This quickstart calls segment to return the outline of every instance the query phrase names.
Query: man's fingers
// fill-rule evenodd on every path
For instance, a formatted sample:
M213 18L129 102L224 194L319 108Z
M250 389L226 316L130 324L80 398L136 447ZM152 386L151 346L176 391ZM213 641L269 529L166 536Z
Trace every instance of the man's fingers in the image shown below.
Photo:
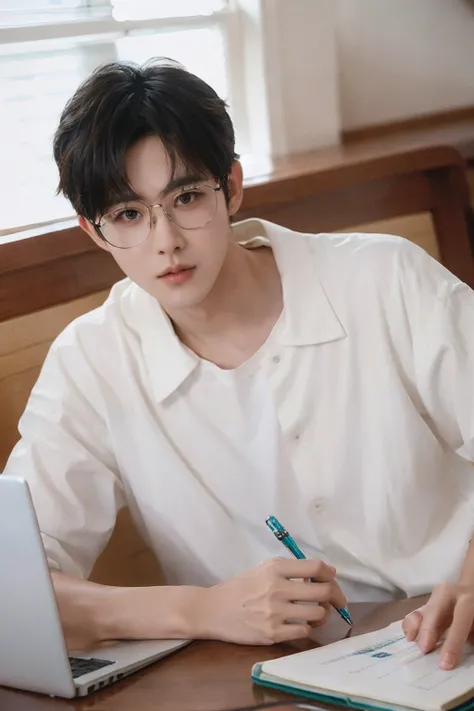
M347 603L346 599L340 588L335 581L331 582L322 583L290 581L285 588L285 592L288 596L289 600L297 602L314 602L334 604L337 608L344 607Z
M435 589L428 602L422 609L422 620L416 640L419 648L423 653L427 653L433 650L444 633L450 624L454 600L450 586L444 585Z
M328 611L323 605L315 604L312 605L295 603L291 603L286 605L283 613L286 620L289 621L302 620L309 624L317 623L318 625L323 624L327 617Z
M314 579L320 582L331 582L335 575L335 568L327 564L320 560L314 559L307 559L301 560L281 558L270 561L271 565L275 566L275 569L279 574L288 579Z
M300 585L307 586L305 594L309 596L300 597L292 587L288 599L293 601L298 599L317 602L321 601L329 602L338 608L345 607L348 601L335 579L335 568L317 559L294 560L280 558L282 559L274 559L268 563L272 572L284 577L290 581L291 586ZM309 578L311 582L305 582Z
M415 641L418 645L419 649L424 653L429 653L435 648L438 642L445 631L447 626L441 622L441 618L436 616L431 616L429 617L424 617L417 637Z
M321 626L326 623L326 622L332 611L331 605L328 603L320 603L319 606L325 609L325 614L320 620L316 620L308 623L310 624L312 628L316 628Z
M451 625L441 649L440 664L441 668L448 670L454 668L459 661L464 647L472 627L474 616L474 599L470 594L459 598L455 606Z
M407 640L407 641L411 642L415 640L419 633L420 628L423 620L423 616L421 610L415 610L406 616L403 621L402 626L403 631Z

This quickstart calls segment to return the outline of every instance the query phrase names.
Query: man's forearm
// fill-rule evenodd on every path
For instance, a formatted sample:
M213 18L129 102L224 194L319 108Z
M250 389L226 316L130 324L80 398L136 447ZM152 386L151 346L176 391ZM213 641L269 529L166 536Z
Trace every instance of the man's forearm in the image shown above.
M88 581L80 580L60 572L52 571L52 577L62 625L68 649L80 649L111 639L190 638L199 636L198 628L200 623L197 612L202 606L202 599L206 594L206 589L191 586L126 588L101 585Z

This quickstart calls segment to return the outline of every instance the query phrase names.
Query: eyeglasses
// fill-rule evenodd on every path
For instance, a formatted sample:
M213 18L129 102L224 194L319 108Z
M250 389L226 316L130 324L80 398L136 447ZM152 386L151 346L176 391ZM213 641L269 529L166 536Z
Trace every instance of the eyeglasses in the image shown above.
M184 189L173 195L168 196L163 202L150 206L138 201L125 202L116 206L109 212L103 215L98 223L93 224L100 236L110 245L123 249L128 249L139 245L147 240L157 219L153 209L160 207L168 220L184 230L193 230L203 228L214 218L218 207L217 193L221 190L221 186L214 187L204 184L198 184Z

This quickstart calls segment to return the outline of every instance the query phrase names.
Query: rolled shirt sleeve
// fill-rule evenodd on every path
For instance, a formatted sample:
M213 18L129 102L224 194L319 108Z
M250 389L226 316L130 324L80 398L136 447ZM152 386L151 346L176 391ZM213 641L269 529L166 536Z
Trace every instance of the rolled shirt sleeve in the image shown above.
M462 451L463 455L474 461L474 291L458 279L422 249L414 246L402 252L402 285L413 341L414 364L418 389L425 409L423 415L437 437L451 450Z
M96 560L106 545L113 531L118 511L125 503L123 487L109 442L105 412L105 408L101 407L101 385L97 375L83 350L72 326L67 328L52 345L19 424L21 439L12 452L6 466L5 474L26 478L29 484L42 535L49 566L79 578L87 578Z

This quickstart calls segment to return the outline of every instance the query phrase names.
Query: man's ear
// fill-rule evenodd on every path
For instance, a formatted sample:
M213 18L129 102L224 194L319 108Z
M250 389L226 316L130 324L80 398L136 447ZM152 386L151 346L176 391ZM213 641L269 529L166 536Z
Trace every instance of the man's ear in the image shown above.
M239 211L243 198L243 172L241 162L234 160L228 181L229 195L229 203L228 210L230 217Z
M92 223L83 216L79 216L78 219L80 227L85 231L98 246L106 251L110 251L108 243L102 238L100 236Z

